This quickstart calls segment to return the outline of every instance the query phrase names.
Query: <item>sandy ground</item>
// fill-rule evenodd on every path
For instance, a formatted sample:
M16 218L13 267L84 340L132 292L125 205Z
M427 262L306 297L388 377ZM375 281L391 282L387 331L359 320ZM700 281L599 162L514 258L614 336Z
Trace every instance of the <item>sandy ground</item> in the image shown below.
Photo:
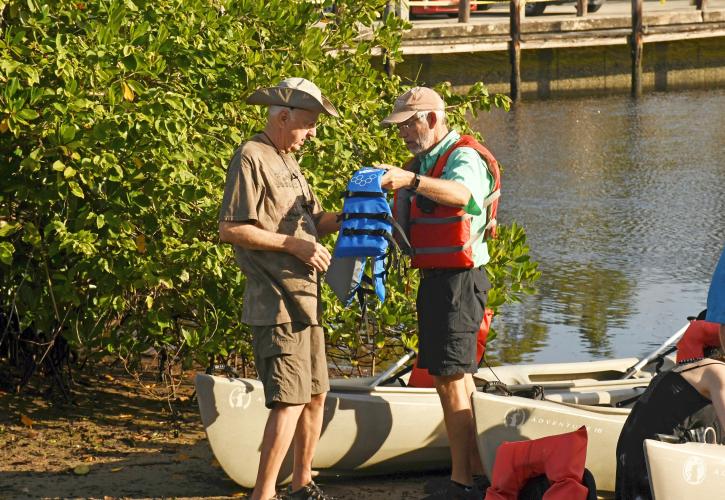
M82 377L74 393L74 404L62 403L52 404L31 388L19 396L0 391L0 499L77 498L109 499L122 498L144 499L151 498L215 499L244 498L249 492L230 480L213 457L206 439L195 402L190 398L194 388L186 382L180 390L183 401L174 405L177 414L173 417L167 403L153 398L129 377L104 375L100 377ZM432 474L404 474L351 479L346 477L323 482L324 490L340 499L353 498L360 500L385 499L421 499L446 483L447 473L443 471Z

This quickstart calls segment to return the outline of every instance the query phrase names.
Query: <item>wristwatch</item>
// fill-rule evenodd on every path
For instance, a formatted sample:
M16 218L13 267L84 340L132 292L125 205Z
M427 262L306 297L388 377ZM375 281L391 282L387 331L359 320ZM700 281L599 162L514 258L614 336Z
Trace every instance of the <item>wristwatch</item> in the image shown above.
M417 173L415 173L413 184L411 188L413 190L417 190L420 184L421 178L421 176Z

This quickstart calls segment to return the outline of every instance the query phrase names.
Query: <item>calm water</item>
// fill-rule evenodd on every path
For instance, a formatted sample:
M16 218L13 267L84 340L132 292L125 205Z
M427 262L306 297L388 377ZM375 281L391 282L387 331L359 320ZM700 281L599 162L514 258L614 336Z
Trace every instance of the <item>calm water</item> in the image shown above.
M525 102L508 113L494 112L481 117L475 124L504 168L504 186L499 218L504 223L516 221L526 228L532 256L539 261L543 275L537 285L539 292L521 304L506 307L493 324L500 336L488 346L491 355L503 362L534 361L538 362L577 361L641 355L656 347L705 306L710 277L725 242L725 90L651 94L636 102L625 96Z

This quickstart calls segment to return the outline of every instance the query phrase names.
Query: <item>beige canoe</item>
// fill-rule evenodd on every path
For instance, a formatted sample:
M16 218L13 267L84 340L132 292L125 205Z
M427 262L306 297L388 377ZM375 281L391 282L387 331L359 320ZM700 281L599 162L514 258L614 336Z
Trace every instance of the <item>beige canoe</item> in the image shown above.
M593 474L599 491L614 492L616 469L616 444L630 409L613 407L616 403L630 398L643 392L646 386L641 380L626 386L618 382L609 386L600 385L590 390L556 393L548 393L545 400L533 400L524 398L478 393L473 394L473 406L478 446L486 473L491 478L498 447L505 441L518 441L534 439L574 431L583 425L587 427L588 439L586 466Z
M449 452L440 403L434 389L403 387L396 381L374 386L373 378L333 379L325 408L323 428L313 465L322 475L383 473L440 469L449 466ZM249 379L236 379L198 374L195 381L201 416L213 453L227 474L240 485L251 488L254 484L260 455L259 450L268 411L265 407L261 382ZM531 382L545 386L548 397L565 401L609 402L611 398L620 398L634 387L646 387L652 374L642 371L635 380L616 380L636 362L635 357L607 361L498 367L481 369L476 375L476 384L498 379L515 387L530 387ZM498 402L500 416L494 424L499 425L509 409L536 402L525 400L516 405L517 398L502 398L480 395ZM280 475L281 483L289 480L291 462L289 453ZM606 421L619 422L623 417L624 410L613 410ZM558 405L564 413L590 415L585 411ZM509 439L510 433L496 433ZM553 430L551 424L541 429ZM485 409L484 414L495 414ZM401 377L405 383L408 375Z
M673 444L652 440L645 440L644 444L650 483L655 500L678 500L691 498L701 500L720 499L725 498L725 446L716 444L694 443Z

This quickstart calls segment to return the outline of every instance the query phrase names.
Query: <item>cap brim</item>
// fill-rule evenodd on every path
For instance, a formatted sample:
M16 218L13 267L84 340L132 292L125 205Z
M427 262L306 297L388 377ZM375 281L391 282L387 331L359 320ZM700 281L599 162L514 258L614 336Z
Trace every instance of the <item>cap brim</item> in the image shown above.
M413 116L419 111L415 110L407 110L405 111L400 111L391 113L390 115L381 121L381 125L389 125L396 124L404 122L409 119Z
M339 117L339 113L329 100L323 95L321 96L322 100L322 102L323 110L320 112L323 112L331 116L335 117Z
M259 89L252 93L246 100L247 104L271 106L282 106L292 108L296 108L320 112L335 117L339 117L339 113L329 100L325 96L321 96L322 102L318 101L315 97L303 91L297 89L273 87Z

